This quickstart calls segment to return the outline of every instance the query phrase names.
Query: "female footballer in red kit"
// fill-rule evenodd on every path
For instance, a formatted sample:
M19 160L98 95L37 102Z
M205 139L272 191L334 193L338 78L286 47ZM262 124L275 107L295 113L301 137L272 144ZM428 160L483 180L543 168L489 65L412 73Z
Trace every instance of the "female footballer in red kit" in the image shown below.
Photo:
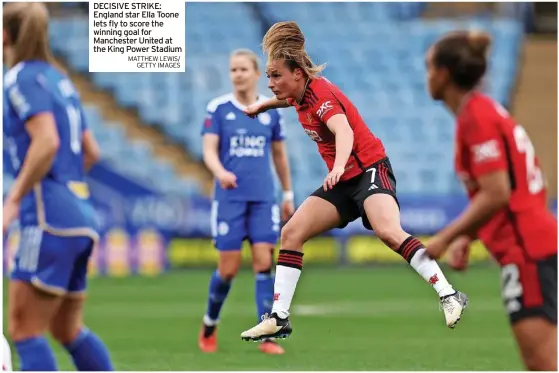
M457 291L450 285L436 262L427 255L422 242L402 230L396 191L396 183L390 162L381 141L371 133L358 111L340 89L318 74L323 70L323 66L315 66L305 51L305 38L296 22L278 22L264 35L263 48L268 56L267 74L269 78L269 87L276 97L246 109L246 115L253 116L274 108L294 106L297 111L299 120L308 136L317 143L318 150L328 167L329 173L321 186L300 206L281 232L281 248L277 262L274 289L274 302L271 315L264 315L262 322L241 334L243 340L259 340L276 337L283 338L291 335L292 329L289 319L289 310L301 272L303 257L303 243L325 231L346 226L350 222L362 217L364 226L375 231L376 235L389 247L401 255L422 278L433 286L439 297L448 327L453 328L460 319L468 301L466 295Z
M532 370L557 371L557 221L546 205L546 186L534 148L524 128L518 125L503 107L476 89L486 70L488 49L492 40L486 33L462 31L447 34L431 47L426 56L428 88L433 99L443 101L456 118L457 124L455 163L456 172L465 184L470 200L468 207L458 218L435 236L428 244L426 250L435 259L450 249L451 266L457 269L466 269L468 248L473 239L479 238L502 268L502 297L526 368Z

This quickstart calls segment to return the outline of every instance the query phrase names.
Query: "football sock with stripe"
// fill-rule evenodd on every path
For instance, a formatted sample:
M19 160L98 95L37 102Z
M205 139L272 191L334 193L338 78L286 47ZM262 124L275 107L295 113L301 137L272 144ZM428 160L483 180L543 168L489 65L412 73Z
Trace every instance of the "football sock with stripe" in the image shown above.
M53 352L46 339L43 335L39 337L34 337L15 342L15 347L20 360L20 371L57 371L57 366Z
M400 246L397 251L424 280L431 284L439 296L442 297L455 293L454 289L448 282L437 262L428 256L422 243L416 238L410 235Z
M80 371L113 371L114 369L107 347L97 335L86 328L82 328L80 332L73 342L64 346L71 356L75 366Z
M303 253L298 251L286 250L280 250L276 268L274 290L274 301L272 309L272 313L276 313L281 318L287 318L289 315L289 311L298 281L301 273L303 261Z

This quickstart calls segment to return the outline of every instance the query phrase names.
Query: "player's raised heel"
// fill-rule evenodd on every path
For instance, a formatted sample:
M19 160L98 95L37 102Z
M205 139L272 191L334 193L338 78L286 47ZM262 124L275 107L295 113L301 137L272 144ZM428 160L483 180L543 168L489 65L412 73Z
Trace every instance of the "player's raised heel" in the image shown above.
M460 320L463 313L469 302L467 295L458 291L453 294L441 298L440 302L440 306L444 313L447 325L450 328L454 328Z
M267 314L262 316L262 322L250 329L241 333L241 339L248 341L260 341L272 338L278 338L283 339L288 337L292 332L292 328L289 319L281 319L275 312L270 315Z

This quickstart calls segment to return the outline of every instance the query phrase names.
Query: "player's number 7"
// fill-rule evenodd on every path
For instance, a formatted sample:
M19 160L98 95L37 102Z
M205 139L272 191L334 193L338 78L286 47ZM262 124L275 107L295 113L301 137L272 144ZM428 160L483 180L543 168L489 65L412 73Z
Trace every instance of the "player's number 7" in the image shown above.
M371 168L367 170L367 172L371 172L371 184L373 184L375 180L376 176L376 170L377 172L376 168Z

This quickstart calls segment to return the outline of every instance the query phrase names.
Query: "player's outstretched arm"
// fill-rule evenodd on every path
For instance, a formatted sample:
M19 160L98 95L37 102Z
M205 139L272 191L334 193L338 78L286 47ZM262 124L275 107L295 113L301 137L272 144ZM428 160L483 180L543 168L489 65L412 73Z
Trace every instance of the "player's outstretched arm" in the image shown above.
M19 174L14 183L8 195L7 199L19 202L26 194L30 192L34 185L44 178L44 177L50 169L58 151L60 140L53 115L50 113L40 113L30 118L26 123L25 127L31 139L30 145Z
M84 168L87 173L95 164L99 162L100 158L100 150L97 142L94 137L93 133L88 129L84 131L82 139L82 148L84 159Z
M275 97L269 99L259 103L254 104L248 107L244 110L245 114L252 118L253 118L259 114L273 109L284 108L291 106L287 100L279 100Z

